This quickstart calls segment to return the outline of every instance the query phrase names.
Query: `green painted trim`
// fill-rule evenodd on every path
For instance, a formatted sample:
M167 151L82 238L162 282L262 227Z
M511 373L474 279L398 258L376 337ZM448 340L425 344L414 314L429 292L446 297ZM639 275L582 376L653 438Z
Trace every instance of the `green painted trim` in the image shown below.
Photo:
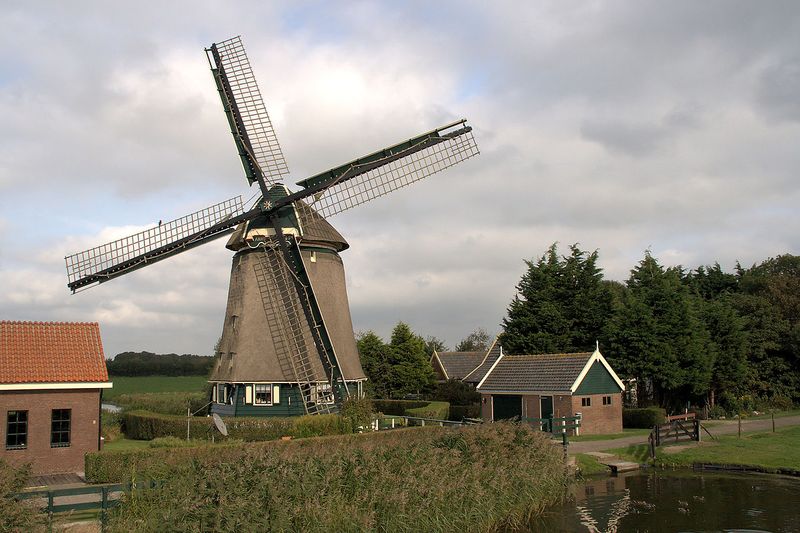
M602 363L598 360L596 360L574 392L572 396L582 396L600 394L611 394L620 393L622 390Z

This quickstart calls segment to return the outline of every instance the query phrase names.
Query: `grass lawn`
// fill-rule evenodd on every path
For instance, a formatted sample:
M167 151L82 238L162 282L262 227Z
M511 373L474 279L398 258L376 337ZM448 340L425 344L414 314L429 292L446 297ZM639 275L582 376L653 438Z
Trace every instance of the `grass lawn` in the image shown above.
M126 451L147 448L149 448L149 441L129 439L122 437L111 442L105 443L104 442L103 451Z
M665 453L664 447L657 450L656 462L664 465L687 466L700 462L705 463L732 464L758 466L768 469L789 468L800 470L800 427L781 428L775 433L756 433L743 435L741 439L736 436L719 436L717 441L709 439L698 445L693 445L675 454ZM609 450L609 451L629 460L640 462L646 462L648 458L647 444L626 447Z
M114 398L122 394L147 393L170 392L201 392L207 383L207 378L203 376L139 376L135 377L121 376L112 377L113 388L103 390L103 399L113 402Z
M650 433L650 429L631 428L629 429L623 429L622 433L595 435L584 435L572 437L568 437L570 442L575 442L596 441L617 439L634 436L647 435Z
M586 454L575 454L577 466L582 476L588 476L602 474L609 474L609 468L598 461L596 457Z

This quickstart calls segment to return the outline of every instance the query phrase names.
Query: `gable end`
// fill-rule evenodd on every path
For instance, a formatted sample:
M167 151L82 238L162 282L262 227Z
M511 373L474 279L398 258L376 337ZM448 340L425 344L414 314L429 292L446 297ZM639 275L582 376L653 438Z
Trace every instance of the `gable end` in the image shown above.
M578 385L573 394L578 395L607 394L618 393L622 391L618 384L600 360L595 360L591 367L584 377Z

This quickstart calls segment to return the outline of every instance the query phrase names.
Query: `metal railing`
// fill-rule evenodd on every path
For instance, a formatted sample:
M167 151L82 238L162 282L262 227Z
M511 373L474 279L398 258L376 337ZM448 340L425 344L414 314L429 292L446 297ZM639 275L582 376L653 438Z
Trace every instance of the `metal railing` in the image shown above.
M418 426L461 426L479 424L480 421L469 419L465 419L461 421L444 420L400 415L383 415L373 421L373 428L377 430L394 429L401 427Z

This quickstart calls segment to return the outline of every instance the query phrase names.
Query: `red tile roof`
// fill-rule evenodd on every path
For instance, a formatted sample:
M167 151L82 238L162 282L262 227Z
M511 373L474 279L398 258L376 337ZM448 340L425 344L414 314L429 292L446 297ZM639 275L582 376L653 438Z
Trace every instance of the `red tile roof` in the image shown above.
M108 382L108 377L98 323L36 322L0 321L0 384L36 383L91 382Z

